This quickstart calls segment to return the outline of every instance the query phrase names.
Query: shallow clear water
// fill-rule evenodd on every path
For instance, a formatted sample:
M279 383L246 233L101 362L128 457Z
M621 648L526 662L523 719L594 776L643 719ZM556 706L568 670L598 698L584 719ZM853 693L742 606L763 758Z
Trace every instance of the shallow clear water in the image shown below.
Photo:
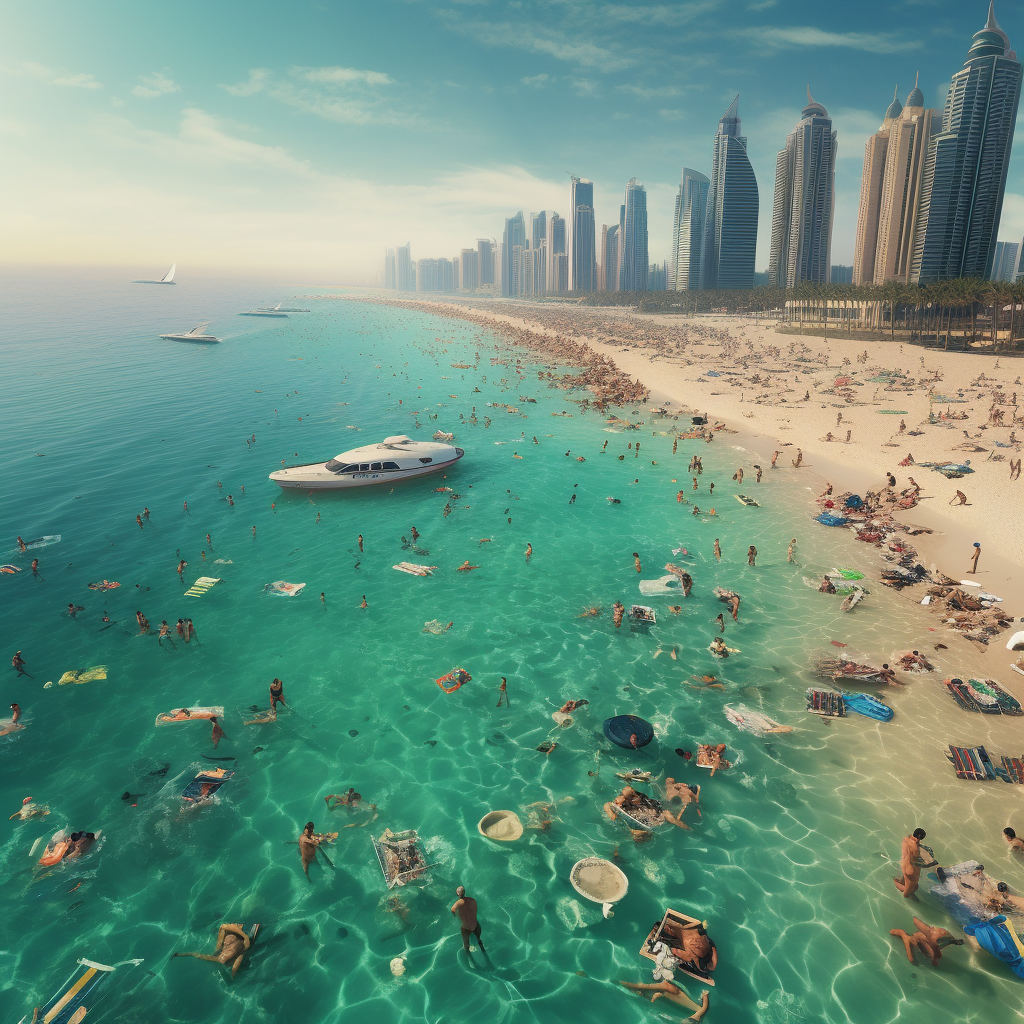
M789 470L734 484L733 470L769 458L723 434L711 445L662 437L663 422L622 434L537 380L535 363L483 331L408 311L344 302L300 302L314 311L275 323L233 317L234 310L304 292L227 281L165 289L74 275L59 284L11 275L5 280L3 557L27 570L0 581L7 648L22 649L32 681L5 670L4 697L22 704L27 729L0 740L0 807L13 812L28 793L53 809L49 819L4 825L0 1015L15 1020L51 995L77 958L147 960L132 984L106 1006L113 1019L179 1021L644 1021L659 1011L610 982L651 979L637 949L666 906L706 919L721 954L708 1020L857 1022L1019 1019L1021 985L992 958L952 948L937 969L910 966L888 929L909 926L911 912L955 928L926 898L911 909L892 888L901 835L921 824L942 863L976 857L1021 889L1022 865L1009 862L998 832L1020 809L1019 789L957 782L941 752L948 741L983 742L1001 753L1020 746L1018 726L960 712L942 692L941 677L968 667L952 649L935 673L890 696L898 715L886 726L856 716L825 725L803 711L809 657L837 638L872 656L948 639L881 586L850 616L800 578L835 564L875 567L877 553L809 521L806 482ZM448 477L348 495L284 495L266 476L283 461L314 460L397 431L424 437L452 429L468 455ZM702 784L703 820L640 845L599 812L633 764ZM612 628L610 604L639 602L638 578L656 578L681 542L693 551L694 592L676 617L658 597L659 623L647 636ZM391 912L370 838L386 827L420 829L434 865L429 885L398 890L408 915ZM566 877L576 859L617 851L631 887L611 921L575 894ZM264 923L250 966L229 986L211 964L167 958L176 949L210 949L219 922ZM552 828L499 847L475 832L486 810L567 797ZM103 831L103 846L81 864L34 879L31 844L62 826ZM212 807L182 815L178 795L206 756L235 756L237 774ZM460 882L478 897L490 962L466 963L449 909ZM631 757L600 735L603 718L628 711L655 723L656 743ZM725 639L742 653L719 663L706 652L716 613L715 584L738 590L744 606ZM214 753L206 724L153 727L156 713L184 704L224 704L226 737ZM341 836L307 884L293 842L306 819ZM201 644L164 648L135 632L137 608L154 624L191 615ZM721 709L741 701L797 728L767 741L735 730ZM736 767L711 779L672 753L706 739L728 742ZM294 709L266 727L241 724L277 674ZM674 500L694 451L705 460L698 501L720 517L697 520ZM155 340L210 316L223 344L208 348ZM323 797L354 785L380 814L326 812ZM63 537L39 552L42 583L13 545L16 535ZM108 665L106 681L45 688L68 668ZM209 574L225 581L201 598L185 598L175 570L181 552L187 581ZM591 701L570 730L558 730L550 715L570 696ZM457 664L472 672L472 682L448 696L433 681ZM263 584L281 579L308 584L296 599L265 597ZM440 566L434 578L418 579L391 570L403 558ZM689 676L718 671L727 691L689 689ZM412 556L400 543L415 523L430 557ZM511 708L495 708L499 676L507 676ZM421 631L429 619L455 623L443 637ZM786 542L796 535L802 566L786 565ZM86 587L102 577L122 584L103 595ZM757 493L760 509L738 504L734 492ZM445 518L443 484L461 495ZM403 954L407 973L396 981L388 962ZM141 532L134 520L145 504L153 516ZM588 605L604 606L601 618L576 617ZM757 569L745 565L749 543L759 548ZM548 757L535 748L549 736L559 744ZM516 404L526 418L486 404Z

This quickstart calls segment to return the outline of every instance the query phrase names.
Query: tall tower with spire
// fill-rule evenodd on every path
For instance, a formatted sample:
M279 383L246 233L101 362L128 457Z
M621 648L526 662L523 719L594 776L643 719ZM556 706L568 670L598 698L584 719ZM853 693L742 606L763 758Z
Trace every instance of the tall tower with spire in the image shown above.
M827 283L829 279L831 237L834 208L834 181L837 146L837 135L825 108L813 100L808 86L808 102L801 112L801 119L777 157L771 248L769 266L769 283L777 287L790 288L804 281Z
M879 284L894 280L907 283L919 220L922 179L935 111L924 108L924 97L915 79L915 86L902 106L894 95L879 131L867 140L854 257L853 282L857 284Z
M986 26L975 34L962 69L953 75L942 116L942 124L929 143L922 184L922 206L910 273L911 281L926 283L963 277L987 278L991 271L1008 170L1013 133L1021 93L1022 66L994 15L994 3L990 3Z
M747 289L752 288L756 248L759 196L756 180L746 150L747 139L741 135L737 96L720 120L714 143L712 174L708 188L700 287L707 289ZM696 283L691 279L690 288L696 287Z

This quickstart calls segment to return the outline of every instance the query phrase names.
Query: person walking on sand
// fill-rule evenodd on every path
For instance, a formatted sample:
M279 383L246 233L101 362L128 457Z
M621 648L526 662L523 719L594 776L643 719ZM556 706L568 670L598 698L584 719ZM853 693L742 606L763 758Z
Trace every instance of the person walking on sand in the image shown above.
M470 938L475 937L482 951L487 952L481 938L481 927L477 917L478 907L477 902L474 898L467 896L465 888L460 885L456 890L457 900L451 908L451 913L458 917L465 952L470 953Z
M216 749L221 738L226 738L226 735L219 723L218 718L215 716L210 719L212 726L212 736L211 736L214 748Z
M980 542L974 542L973 546L974 550L972 560L972 568L968 572L971 574L976 574L978 562L980 557L981 547Z
M933 858L927 862L923 860L921 852L921 844L926 835L925 829L917 828L911 835L903 838L901 846L900 864L902 877L893 879L896 887L906 899L913 898L919 886L921 868L935 866L938 862Z
M950 500L949 505L954 505L961 506L969 504L966 496L961 490L956 490L954 498Z
M748 549L748 566L755 566L756 564L757 549L754 545L750 545Z
M802 449L798 448L796 460L792 460L793 468L799 468L802 466L803 458Z
M770 468L773 469L777 469L777 460L780 454L781 454L779 450L774 451L771 459Z

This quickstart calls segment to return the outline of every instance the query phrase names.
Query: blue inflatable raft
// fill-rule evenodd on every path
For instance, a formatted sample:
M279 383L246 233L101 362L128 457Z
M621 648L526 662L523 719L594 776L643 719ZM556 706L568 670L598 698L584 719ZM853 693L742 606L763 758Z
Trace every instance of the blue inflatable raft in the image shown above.
M628 749L637 749L647 745L654 739L654 730L652 725L641 718L631 715L620 715L605 720L603 724L603 730L606 737L618 746Z
M999 916L987 921L966 925L964 929L965 933L974 937L983 948L1008 965L1017 976L1024 979L1024 942L1017 933L1013 923L1004 916Z
M894 710L877 698L866 694L843 692L842 696L846 706L850 710L870 718L880 721L890 721L894 716Z

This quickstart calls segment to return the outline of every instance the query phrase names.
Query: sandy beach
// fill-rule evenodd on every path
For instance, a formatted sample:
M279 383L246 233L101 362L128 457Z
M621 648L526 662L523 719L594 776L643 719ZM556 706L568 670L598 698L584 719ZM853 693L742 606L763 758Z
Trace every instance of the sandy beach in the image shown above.
M1011 463L1020 458L1024 421L1024 386L1017 360L980 353L944 352L896 342L868 341L845 335L824 338L778 331L775 322L740 316L676 316L637 314L633 309L475 299L434 301L388 299L389 304L414 306L461 319L503 327L520 342L546 348L546 338L586 346L650 392L648 408L659 405L688 423L690 412L698 412L736 432L736 441L757 452L766 471L774 449L779 451L778 466L785 473L801 473L814 496L831 483L836 493L878 491L892 472L898 492L916 482L920 489L915 507L892 512L896 521L932 532L914 534L913 543L923 564L954 580L971 580L1004 599L1000 609L1017 621L1024 613L1021 572L1024 567L1024 481L1011 479ZM1004 647L1007 631L983 644L952 637L973 647L979 668L1020 690ZM921 463L969 465L971 472L953 480ZM968 574L976 540L983 546L976 574ZM924 591L915 586L906 597L918 604ZM791 466L798 448L804 453L799 470ZM966 495L967 505L952 504L958 490Z

